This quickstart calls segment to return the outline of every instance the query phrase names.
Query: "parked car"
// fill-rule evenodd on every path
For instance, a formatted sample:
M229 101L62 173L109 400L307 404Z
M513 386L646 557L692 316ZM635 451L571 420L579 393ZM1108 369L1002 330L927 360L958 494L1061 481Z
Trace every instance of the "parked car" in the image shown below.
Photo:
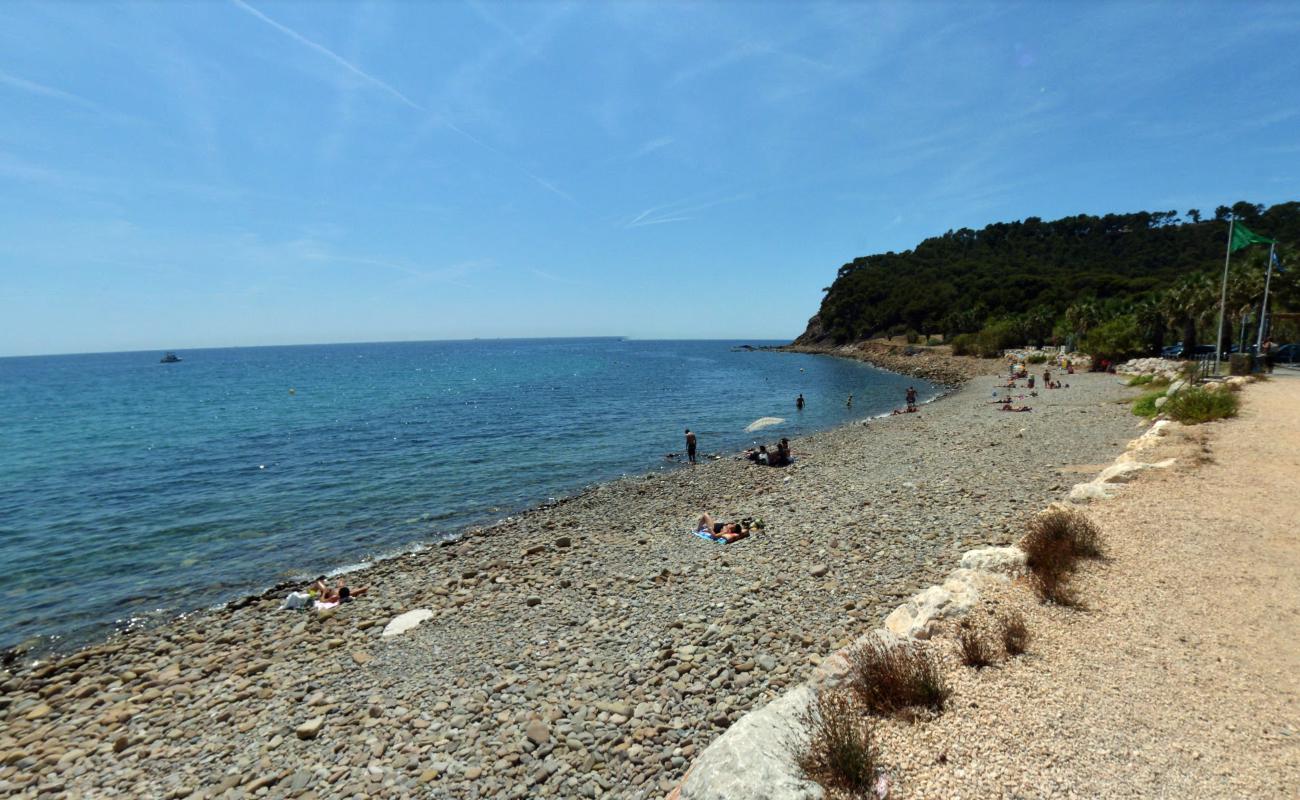
M1279 346L1275 346L1272 351L1273 358L1275 363L1295 363L1300 362L1300 343L1290 343Z

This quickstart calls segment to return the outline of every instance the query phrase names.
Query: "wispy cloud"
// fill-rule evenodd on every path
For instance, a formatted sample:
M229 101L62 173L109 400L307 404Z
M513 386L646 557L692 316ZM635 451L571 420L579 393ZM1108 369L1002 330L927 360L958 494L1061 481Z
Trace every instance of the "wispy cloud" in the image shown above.
M421 111L427 110L390 84L364 70L336 53L332 50L308 38L266 15L242 0L229 0L237 7L269 25L295 41L325 57L367 83L392 97L410 108Z
M529 268L529 272L547 281L566 285L579 286L586 284L536 268Z
M664 136L649 140L644 143L634 152L628 157L633 160L641 158L671 145L675 142L675 138L668 136Z
M693 199L686 199L647 208L621 224L621 228L627 229L694 220L699 212L714 207L740 201L749 198L750 194L740 194L714 200L704 201Z
M58 100L97 113L102 113L106 110L97 103L72 93L56 88L19 77L6 72L0 71L0 84L7 86L32 94Z

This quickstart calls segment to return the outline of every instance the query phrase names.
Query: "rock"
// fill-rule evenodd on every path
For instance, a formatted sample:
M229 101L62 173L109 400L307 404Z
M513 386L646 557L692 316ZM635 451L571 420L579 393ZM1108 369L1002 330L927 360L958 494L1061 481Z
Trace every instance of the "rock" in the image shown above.
M351 653L351 657L355 664L359 666L363 666L373 660L373 657L369 654L363 651L355 651Z
M1104 469L1093 482L1113 484L1129 482L1140 472L1146 469L1150 466L1140 462L1114 463Z
M1156 398L1153 404L1155 408L1160 409L1166 404L1168 400L1168 396L1162 396Z
M770 672L777 668L777 660L773 657L767 654L759 656L756 660L758 665L762 670Z
M771 703L742 717L708 747L695 762L680 789L680 800L730 800L734 798L752 798L756 800L820 800L825 795L821 787L803 778L799 768L792 760L790 744L806 739L799 718L813 698L813 691L804 685L783 695Z
M525 602L528 607L534 607L540 605L543 599L540 596L532 595L526 598Z
M964 569L998 573L1014 573L1024 568L1026 560L1026 553L1018 547L1010 546L1006 547L988 547L971 550L963 554L959 566Z
M126 735L122 735L113 741L113 751L115 754L119 754L128 748L130 744L130 738Z
M524 557L529 557L541 554L547 549L547 546L543 544L539 544L528 547L523 552Z
M396 616L388 623L382 633L383 637L396 636L416 627L423 622L433 617L434 611L427 609L416 609Z
M550 741L550 729L543 720L534 719L529 722L525 729L525 736L535 744L539 745L543 745Z
M558 548L568 548L572 546L572 541L570 537L559 537L555 542L555 546Z
M1093 482L1076 484L1067 495L1068 502L1080 504L1095 500L1108 500L1112 496L1107 492L1105 484Z
M479 767L471 767L466 769L463 775L466 780L477 780L482 774L482 769Z
M322 715L314 718L300 725L295 729L295 733L299 739L308 740L316 738L320 731L326 718Z
M907 638L928 638L931 623L962 615L968 612L980 596L975 584L986 574L967 569L954 570L941 586L931 586L911 598L888 615L885 621L885 629L897 636Z
M810 575L813 577L824 577L829 571L829 567L824 564L813 565L810 571Z
M36 720L46 716L52 712L51 707L45 703L40 703L27 711L24 715L25 720Z
M612 714L617 714L626 717L632 717L632 709L630 705L624 702L599 701L593 704L599 710L608 712Z

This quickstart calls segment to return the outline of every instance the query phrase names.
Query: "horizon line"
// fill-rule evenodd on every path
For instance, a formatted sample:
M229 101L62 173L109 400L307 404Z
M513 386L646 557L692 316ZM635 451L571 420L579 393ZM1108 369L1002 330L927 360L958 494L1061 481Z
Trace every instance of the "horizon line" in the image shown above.
M639 337L620 335L593 335L589 336L492 336L442 339L403 339L325 342L306 342L283 344L221 345L208 345L179 348L167 348L97 351L75 351L0 355L0 360L9 359L103 355L119 355L143 353L177 353L232 349L250 349L288 347L325 347L351 345L455 343L481 341L499 342L506 341L552 341L613 340L655 342L677 342L700 341L725 342L786 342L786 338L754 338L750 339L727 337L672 338Z

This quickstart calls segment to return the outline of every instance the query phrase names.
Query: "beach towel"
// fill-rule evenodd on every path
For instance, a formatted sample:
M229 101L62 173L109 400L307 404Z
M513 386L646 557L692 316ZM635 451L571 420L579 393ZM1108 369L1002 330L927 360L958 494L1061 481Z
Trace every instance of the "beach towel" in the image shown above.
M725 540L716 539L708 533L700 530L695 530L691 532L697 537L718 544L732 544L747 540L753 537L754 533L752 530L750 535L735 542L729 542Z

